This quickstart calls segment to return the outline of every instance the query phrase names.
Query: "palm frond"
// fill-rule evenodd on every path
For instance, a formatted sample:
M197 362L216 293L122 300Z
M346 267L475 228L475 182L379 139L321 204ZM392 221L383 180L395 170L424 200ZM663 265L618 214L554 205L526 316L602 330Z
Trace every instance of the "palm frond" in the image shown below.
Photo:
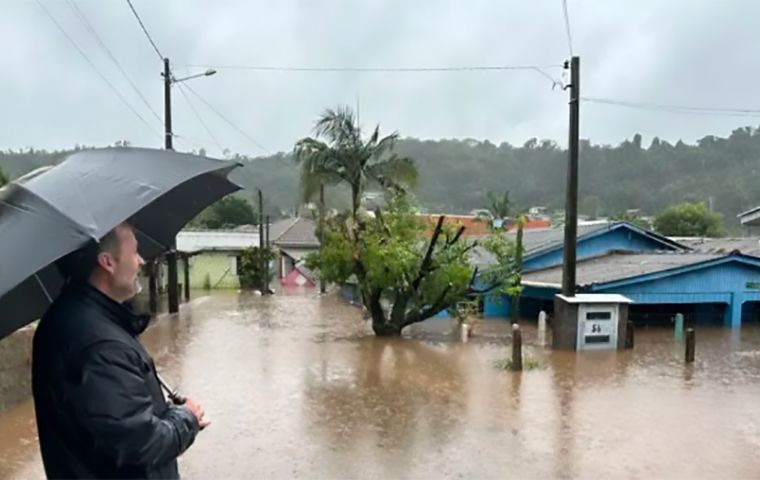
M367 167L367 177L372 180L378 182L387 186L391 185L398 186L402 183L410 187L415 188L418 176L418 171L413 161L408 158L391 155L390 157L380 162L371 165Z

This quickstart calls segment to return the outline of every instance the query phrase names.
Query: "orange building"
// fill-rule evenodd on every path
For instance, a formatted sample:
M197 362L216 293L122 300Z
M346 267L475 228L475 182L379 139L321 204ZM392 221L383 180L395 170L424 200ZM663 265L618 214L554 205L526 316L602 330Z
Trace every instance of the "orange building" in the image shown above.
M465 237L478 237L487 235L491 233L490 220L482 216L468 215L463 215L445 214L444 224L456 227L462 226L466 227L462 235ZM548 228L551 226L549 219L537 218L529 218L524 226L524 230ZM430 236L434 230L439 218L440 214L421 214L428 226L425 233ZM515 231L517 228L515 224L510 224L508 231Z

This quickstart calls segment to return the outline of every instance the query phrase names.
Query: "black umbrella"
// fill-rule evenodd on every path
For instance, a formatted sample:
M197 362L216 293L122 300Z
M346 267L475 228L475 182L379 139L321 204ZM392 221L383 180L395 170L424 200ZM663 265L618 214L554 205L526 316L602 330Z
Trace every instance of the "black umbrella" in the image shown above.
M239 164L170 151L134 148L109 148L81 151L70 154L58 165L35 170L0 189L0 339L41 316L60 290L64 282L54 262L92 241L100 239L122 222L129 220L135 229L143 259L153 259L170 248L178 231L203 209L224 196L241 188L226 177Z

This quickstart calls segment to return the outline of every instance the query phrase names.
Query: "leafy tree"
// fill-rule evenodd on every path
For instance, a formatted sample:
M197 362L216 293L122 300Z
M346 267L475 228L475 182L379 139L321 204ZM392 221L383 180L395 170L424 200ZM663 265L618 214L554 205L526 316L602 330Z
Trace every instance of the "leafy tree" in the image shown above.
M681 203L668 208L655 218L654 224L656 231L664 235L675 236L695 236L718 237L723 235L722 220L722 216L717 213L710 212L705 204L701 203Z
M2 168L0 168L0 187L1 187L8 183L9 181L8 177L7 177Z
M236 226L256 223L256 217L252 205L245 199L234 196L229 196L219 200L199 214L190 224L196 227L214 229L235 227Z
M519 318L519 298L523 289L521 284L522 260L524 253L523 238L524 226L527 220L524 215L520 215L517 220L517 228L516 242L500 234L494 234L484 240L481 245L495 257L496 263L481 273L480 278L482 283L490 286L493 290L486 293L495 300L504 295L510 298L513 306L512 315Z
M472 244L461 238L462 227L458 232L440 222L429 241L424 235L425 228L408 196L396 193L389 199L387 209L361 219L361 228L352 232L350 213L333 217L326 222L325 243L321 251L307 256L307 267L318 270L327 282L344 283L351 277L357 280L364 305L370 313L375 334L381 336L398 336L406 326L423 321L449 308L472 293L473 270L468 261Z
M649 220L633 213L627 211L611 216L610 220L617 222L626 222L646 230L652 230L653 228L652 222Z
M248 248L241 253L240 260L238 267L238 274L241 287L245 289L260 289L264 283L263 281L266 273L263 266L275 260L276 256L273 250L269 248L260 249L259 247L255 246ZM274 271L272 268L269 273L266 283L268 286L274 278Z

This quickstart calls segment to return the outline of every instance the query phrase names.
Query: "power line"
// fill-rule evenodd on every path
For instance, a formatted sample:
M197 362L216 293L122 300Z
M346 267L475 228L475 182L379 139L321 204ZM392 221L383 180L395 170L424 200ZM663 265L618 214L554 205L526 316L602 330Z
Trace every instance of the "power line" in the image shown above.
M211 68L217 70L233 70L279 72L336 73L340 72L361 73L424 73L457 72L486 72L509 71L533 71L545 77L552 83L552 87L564 85L561 79L556 79L544 70L555 68L565 68L561 64L538 65L490 65L423 67L319 67L285 66L237 65L212 65L190 64L183 67L190 68Z
M204 128L219 149L223 153L224 149L216 137L209 128L195 108L191 101L189 97L186 93L182 84L183 83L177 83L180 91L190 107L195 116Z
M42 4L40 0L36 0L37 3L51 20L69 41L77 51L87 62L90 66L111 89L130 110L138 118L154 133L160 137L161 136L131 105L121 94L109 80L99 71L95 65L84 52L68 34L62 26L58 22L46 7Z
M562 0L563 11L565 24L566 33L569 50L570 55L571 59L574 55L572 43L572 39L570 25L569 16L568 11L567 0Z
M75 11L79 17L80 20L95 38L101 47L114 63L135 92L145 105L159 122L163 125L163 121L135 84L115 57L102 40L81 9L76 4L75 0L69 0L69 4Z
M555 68L563 68L562 64L540 65L499 65L485 66L481 65L471 66L413 67L318 67L284 66L240 65L211 65L189 64L183 67L196 68L212 68L218 70L226 69L231 70L267 71L284 72L349 72L380 73L415 73L448 72L491 71L526 70L540 71L544 69Z
M198 94L194 89L187 85L184 86L210 109L215 113L223 120L241 134L249 140L260 149L269 155L271 155L271 152L263 146L255 139L239 127L233 122L226 117Z
M641 109L674 113L701 115L751 117L760 116L760 109L745 109L714 107L704 107L666 104L639 102L632 102L612 99L588 97L581 97L581 100L585 102Z
M161 60L163 61L164 57L159 50L137 12L132 3L131 0L126 0L131 10L134 15L147 38L155 51Z

